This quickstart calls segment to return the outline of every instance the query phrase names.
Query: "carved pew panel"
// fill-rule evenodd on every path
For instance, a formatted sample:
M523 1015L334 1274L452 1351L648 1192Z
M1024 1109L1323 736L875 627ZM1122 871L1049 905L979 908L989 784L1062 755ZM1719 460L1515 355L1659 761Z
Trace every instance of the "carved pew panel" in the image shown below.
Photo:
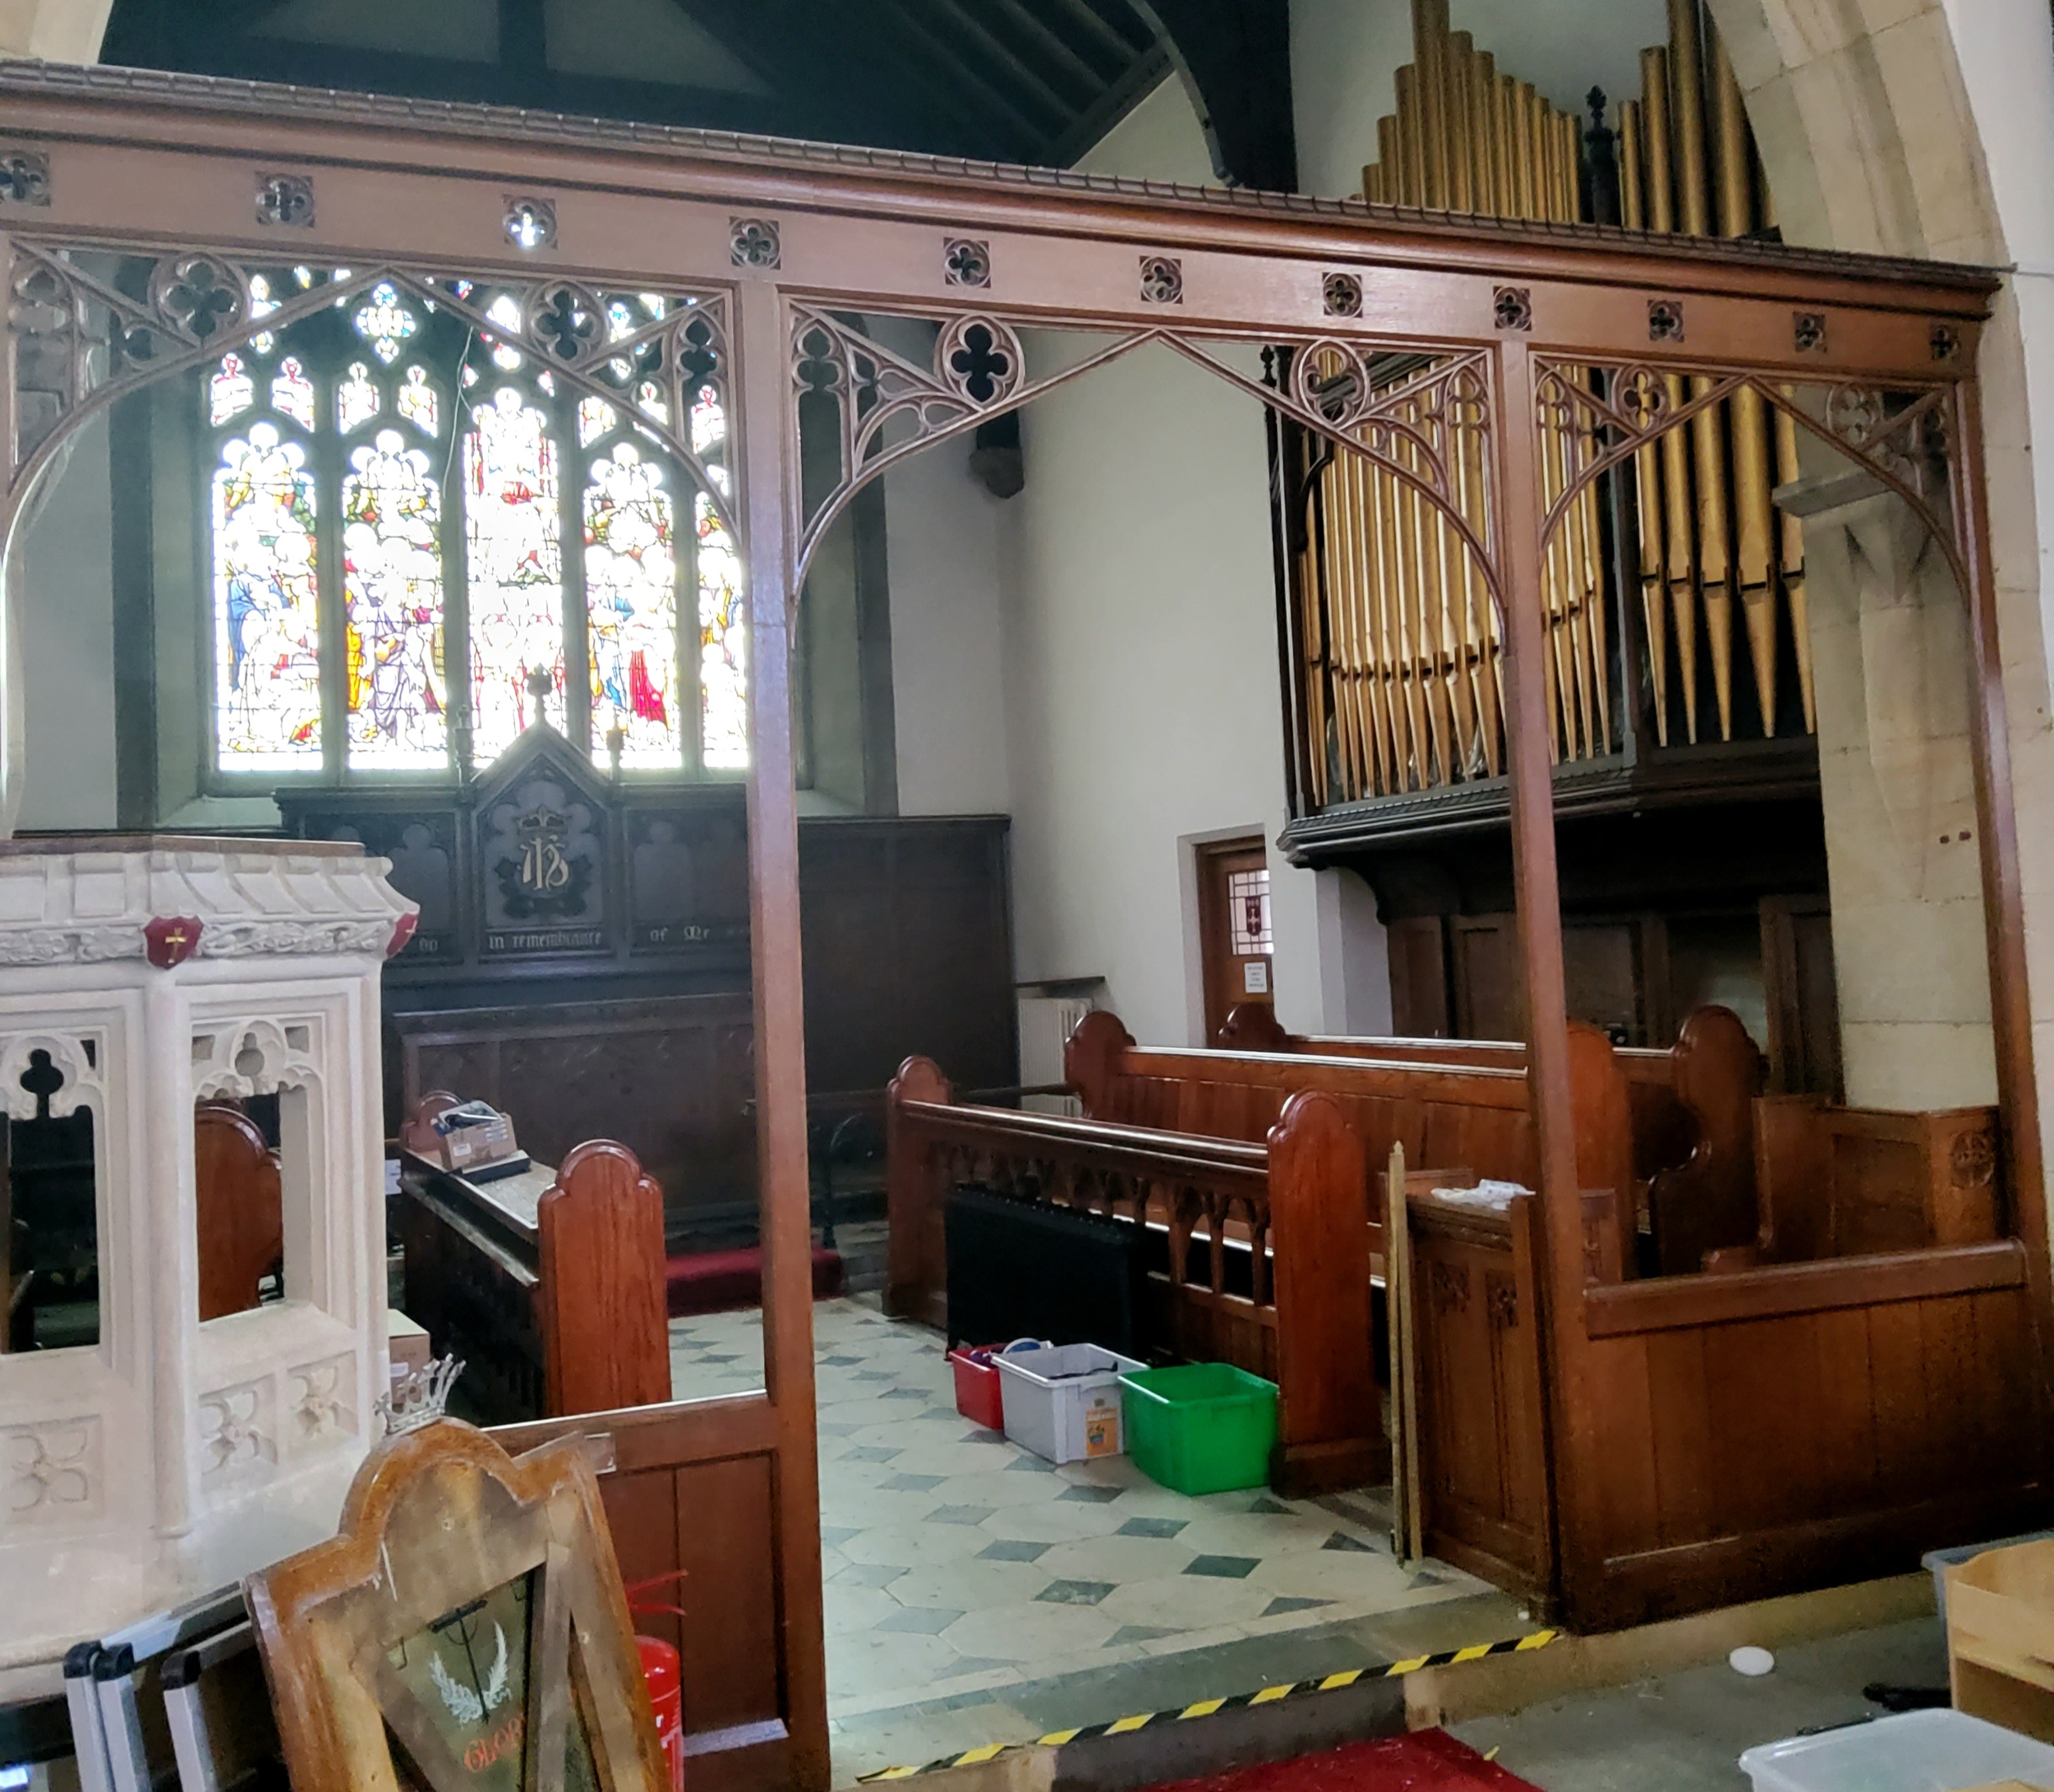
M928 1060L910 1059L891 1087L887 1113L891 1310L946 1329L945 1210L953 1189L973 1182L1031 1199L1117 1215L1161 1239L1161 1268L1150 1273L1154 1346L1190 1359L1228 1361L1279 1386L1279 1444L1272 1479L1283 1491L1301 1495L1373 1481L1388 1465L1370 1357L1368 1184L1359 1146L1338 1102L1314 1091L1293 1096L1261 1144L950 1102L947 1081Z

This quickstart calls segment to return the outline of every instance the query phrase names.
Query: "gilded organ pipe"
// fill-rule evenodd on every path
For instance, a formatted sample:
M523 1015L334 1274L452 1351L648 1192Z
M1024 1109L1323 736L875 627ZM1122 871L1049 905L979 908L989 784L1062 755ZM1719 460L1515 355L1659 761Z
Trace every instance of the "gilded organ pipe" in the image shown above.
M1776 732L1778 669L1793 638L1807 729L1814 709L1804 621L1802 527L1775 512L1772 490L1794 474L1795 438L1786 419L1752 390L1711 404L1706 375L1663 374L1671 410L1701 401L1691 421L1639 447L1610 477L1633 493L1615 514L1598 481L1564 497L1602 440L1575 394L1602 390L1593 369L1557 367L1564 393L1540 429L1540 464L1557 521L1543 552L1541 594L1550 739L1559 759L1587 762L1618 750L1614 693L1651 699L1655 739L1662 747L1747 731ZM1481 404L1458 405L1438 371L1450 362L1392 355L1368 358L1370 396L1400 426L1377 431L1379 459L1341 449L1319 474L1322 531L1306 561L1324 619L1306 628L1308 661L1324 684L1307 723L1326 744L1315 781L1333 802L1432 788L1503 770L1502 619L1464 532L1488 537L1492 460ZM1395 111L1378 122L1377 160L1363 172L1364 195L1385 205L1564 223L1584 218L1582 125L1449 25L1448 0L1411 0L1414 58L1395 73ZM1669 0L1669 43L1642 52L1641 91L1619 108L1620 219L1629 230L1746 236L1771 222L1737 81L1698 0ZM1637 602L1636 665L1626 666L1610 603Z

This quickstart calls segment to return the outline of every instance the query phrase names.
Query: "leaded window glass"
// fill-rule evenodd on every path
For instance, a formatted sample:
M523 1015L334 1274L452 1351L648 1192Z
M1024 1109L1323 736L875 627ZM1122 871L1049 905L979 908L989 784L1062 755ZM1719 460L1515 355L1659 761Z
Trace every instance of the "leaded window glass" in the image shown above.
M608 398L552 369L514 293L449 279L418 289L385 278L265 331L209 366L201 394L212 604L213 763L217 772L328 776L453 774L488 766L538 718L530 675L547 674L546 717L606 766L639 772L734 770L747 766L746 628L739 554L716 507L654 434L671 416L661 354L637 336L690 302L642 293L604 298ZM689 442L724 494L726 418L715 389L688 384ZM253 310L260 316L350 270L298 269L251 282Z

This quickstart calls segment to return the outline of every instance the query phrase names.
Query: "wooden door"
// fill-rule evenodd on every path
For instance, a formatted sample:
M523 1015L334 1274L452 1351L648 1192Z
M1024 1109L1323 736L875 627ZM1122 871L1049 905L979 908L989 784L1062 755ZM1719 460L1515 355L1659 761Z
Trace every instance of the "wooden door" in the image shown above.
M1259 837L1202 845L1198 853L1199 919L1204 997L1205 1042L1214 1043L1232 1008L1245 1002L1273 1006L1273 944L1269 872L1264 841Z
M1843 1099L1843 1071L1830 903L1825 896L1764 897L1759 907L1768 1020L1766 1047L1770 1064L1769 1088L1773 1094L1816 1094L1836 1103Z

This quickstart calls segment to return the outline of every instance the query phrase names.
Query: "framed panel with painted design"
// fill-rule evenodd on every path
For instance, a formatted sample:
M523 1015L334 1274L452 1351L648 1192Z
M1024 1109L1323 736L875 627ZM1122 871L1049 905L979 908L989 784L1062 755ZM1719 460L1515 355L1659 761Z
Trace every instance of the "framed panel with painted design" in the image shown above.
M670 1783L596 1480L579 1444L553 1443L516 1459L475 1428L445 1418L389 1440L370 1455L352 1486L338 1536L247 1578L244 1587L271 1686L288 1771L301 1792L666 1792Z

